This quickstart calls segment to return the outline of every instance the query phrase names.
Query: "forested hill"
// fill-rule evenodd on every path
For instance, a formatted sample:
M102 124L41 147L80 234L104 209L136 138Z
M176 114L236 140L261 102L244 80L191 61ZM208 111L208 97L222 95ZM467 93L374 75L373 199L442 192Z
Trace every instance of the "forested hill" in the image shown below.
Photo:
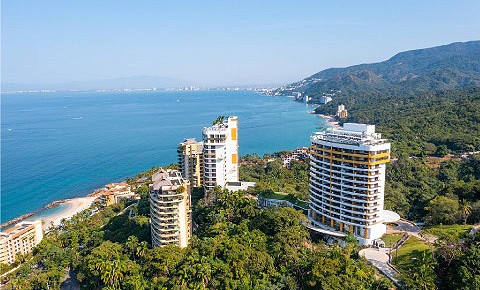
M454 43L442 46L408 51L399 53L386 61L370 64L363 64L342 68L332 68L324 70L300 81L278 89L271 94L290 95L300 92L308 95L314 99L331 90L349 94L361 92L382 91L386 89L391 90L401 90L405 92L414 92L430 90L447 89L480 85L480 41Z

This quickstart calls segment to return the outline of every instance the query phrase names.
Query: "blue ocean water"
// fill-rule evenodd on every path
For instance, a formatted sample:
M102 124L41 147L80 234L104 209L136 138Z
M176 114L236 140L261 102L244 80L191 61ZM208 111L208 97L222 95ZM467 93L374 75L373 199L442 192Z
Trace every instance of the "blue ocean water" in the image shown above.
M309 145L309 134L328 125L322 118L305 113L313 108L284 97L272 97L249 91L220 91L174 92L155 91L151 92L75 92L2 94L1 155L1 223L25 213L36 210L55 200L83 196L107 183L118 181L149 168L176 162L176 145L188 137L201 138L202 127L209 125L219 115L237 115L239 119L239 155L250 153L262 154Z

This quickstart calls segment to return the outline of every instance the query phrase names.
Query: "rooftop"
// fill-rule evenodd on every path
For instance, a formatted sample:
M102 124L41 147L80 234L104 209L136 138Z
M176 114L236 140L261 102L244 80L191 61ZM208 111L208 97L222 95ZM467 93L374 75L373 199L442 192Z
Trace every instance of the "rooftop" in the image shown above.
M152 175L152 189L157 191L160 190L172 190L183 184L185 182L181 174L178 170L166 169L168 170L162 169L161 169Z
M207 131L223 130L227 128L228 128L229 121L237 121L238 119L239 118L235 116L231 116L229 117L224 119L222 123L216 123L209 127L204 127L203 130L204 132Z
M318 140L323 140L335 143L339 143L357 145L377 145L387 143L387 140L381 138L381 134L375 132L375 125L362 124L356 123L345 123L342 128L328 128L326 131L314 133L311 137L311 141Z
M41 226L41 222L40 220L36 220L34 221L24 221L17 224L16 225L1 232L0 233L0 237L6 237L17 234L18 233L30 227L39 223Z
M189 138L185 139L181 144L184 145L199 144L203 144L203 142L199 141L198 141L194 138Z

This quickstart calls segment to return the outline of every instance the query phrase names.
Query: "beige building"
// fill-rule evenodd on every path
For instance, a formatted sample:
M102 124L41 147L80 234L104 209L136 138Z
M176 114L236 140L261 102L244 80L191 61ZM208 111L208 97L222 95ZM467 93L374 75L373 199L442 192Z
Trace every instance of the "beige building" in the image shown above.
M239 179L238 162L238 118L234 116L231 116L218 123L203 129L204 152L204 188L208 190L213 188L217 185L224 188L230 183L238 183Z
M180 143L177 151L178 155L180 169L182 176L190 181L191 186L196 187L203 187L203 142L196 141L195 138L188 138L184 142Z
M371 244L375 239L379 239L386 231L384 211L384 199L386 164L390 159L390 143L375 132L375 126L371 125L351 123L345 123L343 128L337 129L331 128L324 132L320 132L311 136L311 148L309 181L310 201L309 219L314 226L339 233L351 232L361 244Z
M129 184L125 182L115 183L107 184L104 189L100 190L99 193L103 197L105 201L107 206L112 205L118 203L122 199L140 199L140 196L131 191L131 188Z
M152 176L152 183L150 186L150 201L151 225L152 247L160 247L168 245L176 245L183 248L187 246L191 236L192 232L191 201L190 190L190 184L188 180L183 178L179 170L161 169Z
M43 237L42 223L40 219L35 221L26 221L19 223L12 227L0 233L0 263L11 264L15 261L17 253L25 254L31 252L33 248L40 243Z
M337 111L336 116L340 118L341 119L346 119L348 116L348 111L346 110L344 105L342 104L343 105L339 105Z

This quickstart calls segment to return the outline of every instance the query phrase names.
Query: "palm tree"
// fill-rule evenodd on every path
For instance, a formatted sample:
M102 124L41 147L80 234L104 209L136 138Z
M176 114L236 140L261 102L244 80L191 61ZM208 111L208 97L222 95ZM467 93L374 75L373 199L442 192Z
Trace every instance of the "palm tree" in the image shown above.
M471 215L472 211L472 207L470 202L464 199L462 199L460 204L460 208L461 214L464 220L464 221L465 226L467 222L467 218Z
M115 289L119 289L120 282L122 281L124 277L124 273L127 267L126 266L125 262L121 260L115 260L113 261L109 261L105 263L104 264L104 268L101 277L103 283L108 286L112 286Z
M147 242L143 241L140 243L139 243L136 249L136 255L141 258L145 257L147 254L148 250L148 246Z
M224 116L218 116L216 120L212 123L212 126L218 124L222 124L224 121L226 117Z
M129 236L125 244L127 248L130 252L130 254L133 258L135 261L135 256L138 245L138 238L135 236Z

